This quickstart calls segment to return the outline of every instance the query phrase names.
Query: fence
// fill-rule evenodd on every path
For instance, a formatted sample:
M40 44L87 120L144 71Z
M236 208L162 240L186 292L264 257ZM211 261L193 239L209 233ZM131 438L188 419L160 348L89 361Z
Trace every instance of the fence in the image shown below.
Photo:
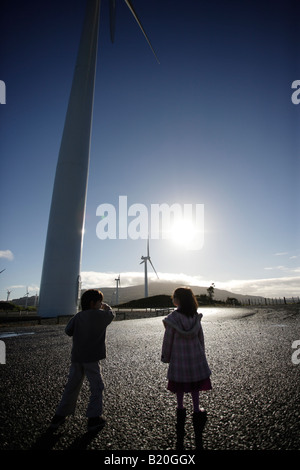
M13 311L0 311L0 323L14 322L18 322L21 320L27 321L25 322L31 321L38 324L44 323L49 324L66 324L70 320L71 316L61 315L61 316L45 318L38 316L36 312L20 311L19 312ZM116 320L125 320L132 319L147 318L159 316L164 316L174 309L172 308L165 308L159 309L155 308L135 309L134 308L128 309L118 309L118 308L113 310L116 312Z
M299 297L295 297L289 298L284 297L282 298L252 298L244 299L240 301L240 305L246 306L247 305L251 306L256 305L260 306L267 305L279 305L296 304L300 304L300 299Z

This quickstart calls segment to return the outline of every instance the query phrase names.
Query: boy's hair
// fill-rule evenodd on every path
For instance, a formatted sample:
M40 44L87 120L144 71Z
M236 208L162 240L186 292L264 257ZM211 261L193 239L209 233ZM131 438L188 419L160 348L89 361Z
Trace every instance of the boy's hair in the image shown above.
M102 303L103 297L103 293L99 290L93 289L89 289L82 294L81 299L81 304L82 310L87 310L91 308L91 302L96 303L97 301L101 301Z
M192 291L189 287L179 287L174 291L173 295L173 299L176 298L179 300L180 305L178 309L180 312L188 316L192 316L196 314L197 314L198 303L196 298Z

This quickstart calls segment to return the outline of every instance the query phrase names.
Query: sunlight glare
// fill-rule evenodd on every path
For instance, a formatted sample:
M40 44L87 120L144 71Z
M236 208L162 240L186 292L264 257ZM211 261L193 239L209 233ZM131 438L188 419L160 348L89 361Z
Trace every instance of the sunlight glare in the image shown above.
M179 245L187 247L193 240L196 234L196 230L194 224L191 222L187 220L182 219L182 220L177 222L173 225L171 233L171 237L172 241Z

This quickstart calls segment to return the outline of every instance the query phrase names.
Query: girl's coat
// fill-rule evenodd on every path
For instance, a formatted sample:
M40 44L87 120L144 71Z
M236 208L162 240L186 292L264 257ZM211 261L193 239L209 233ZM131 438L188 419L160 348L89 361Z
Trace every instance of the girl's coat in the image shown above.
M198 314L191 317L185 315L175 310L163 320L165 328L161 358L162 362L169 363L167 378L172 381L177 382L195 382L200 381L209 377L211 373L210 369L208 365L205 353L204 338L201 322L202 314Z

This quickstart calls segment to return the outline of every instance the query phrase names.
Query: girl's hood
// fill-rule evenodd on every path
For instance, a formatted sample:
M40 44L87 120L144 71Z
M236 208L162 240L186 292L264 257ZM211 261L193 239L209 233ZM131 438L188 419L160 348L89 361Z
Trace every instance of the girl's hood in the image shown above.
M203 315L202 314L198 314L192 317L187 316L181 313L177 310L175 310L164 319L163 322L165 326L168 325L172 327L177 331L184 336L194 336L198 334L200 327L200 322Z

